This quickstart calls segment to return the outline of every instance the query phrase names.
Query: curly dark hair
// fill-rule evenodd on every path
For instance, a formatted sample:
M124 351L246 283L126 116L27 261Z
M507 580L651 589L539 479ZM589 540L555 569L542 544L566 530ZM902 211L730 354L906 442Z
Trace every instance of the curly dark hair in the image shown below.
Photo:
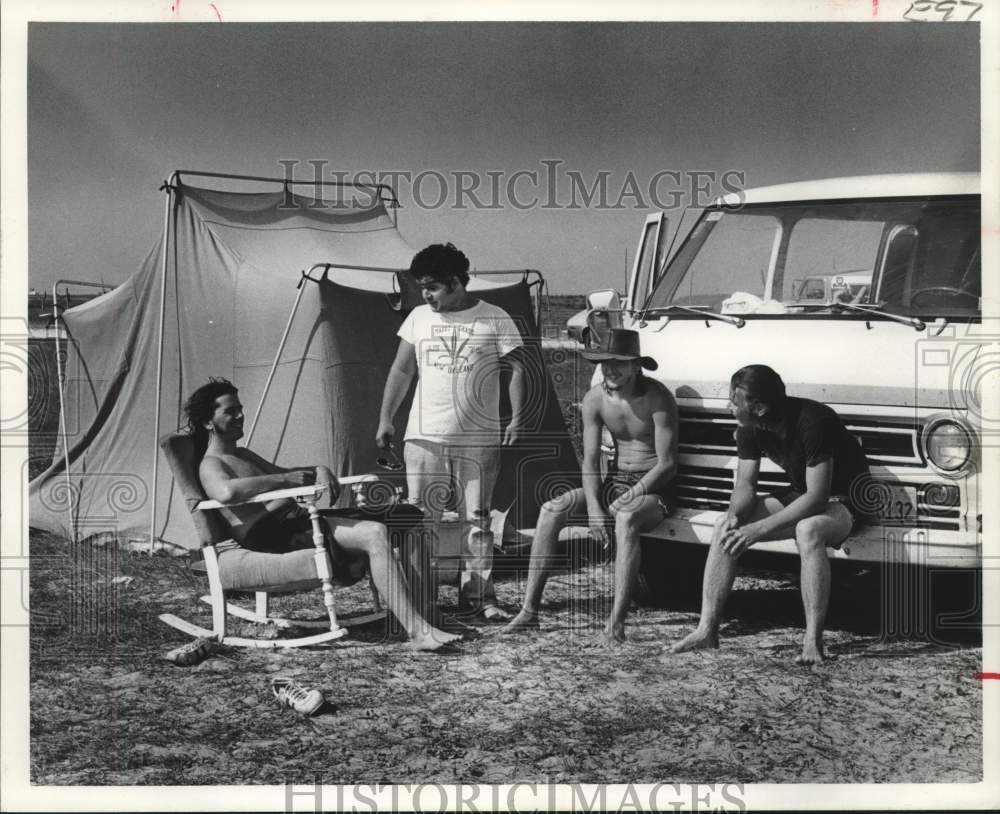
M203 425L210 420L214 413L216 400L225 395L234 395L238 394L238 389L233 383L226 379L212 377L207 384L203 385L194 391L185 403L183 408L187 421L186 429L194 439L196 447L200 454L204 453L208 443L208 432Z
M413 278L418 280L423 277L430 277L436 281L443 283L449 283L454 277L464 286L468 284L470 263L465 254L450 242L445 244L433 244L418 252L414 257L408 271Z

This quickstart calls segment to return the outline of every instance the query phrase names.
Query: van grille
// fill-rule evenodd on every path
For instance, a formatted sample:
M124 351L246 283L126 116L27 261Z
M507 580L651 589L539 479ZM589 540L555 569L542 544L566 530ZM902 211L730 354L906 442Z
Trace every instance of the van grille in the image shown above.
M691 465L682 462L679 467L675 485L679 505L688 508L724 510L728 505L734 482L734 471L726 468L715 468ZM791 486L788 477L782 472L761 472L758 478L759 493L763 495L773 492L779 492Z
M681 409L680 414L679 448L680 460L675 485L679 506L692 509L721 511L727 508L734 483L735 470L725 467L701 465L707 456L733 459L736 455L735 435L736 421L726 412L693 411ZM848 417L844 420L848 428L861 442L870 463L878 465L920 467L924 465L918 446L920 426L900 421L885 426L870 419ZM960 495L955 485L930 482L916 485L916 517L893 521L894 525L916 525L924 528L958 530L960 517ZM785 472L761 470L758 481L758 491L761 495L781 491L791 485ZM698 463L692 462L692 456L698 456Z
M905 421L876 421L866 418L843 416L847 428L859 441L870 463L878 465L924 467L926 463L919 449L920 425ZM681 409L680 416L679 449L682 454L707 455L736 456L735 434L737 423L727 412L694 411Z

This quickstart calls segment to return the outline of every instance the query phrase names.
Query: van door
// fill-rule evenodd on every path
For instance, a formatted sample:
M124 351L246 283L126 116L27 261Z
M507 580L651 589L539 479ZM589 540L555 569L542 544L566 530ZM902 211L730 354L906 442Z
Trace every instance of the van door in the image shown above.
M668 246L666 238L668 219L662 211L647 216L638 247L630 281L626 304L626 308L634 311L642 308L664 268Z

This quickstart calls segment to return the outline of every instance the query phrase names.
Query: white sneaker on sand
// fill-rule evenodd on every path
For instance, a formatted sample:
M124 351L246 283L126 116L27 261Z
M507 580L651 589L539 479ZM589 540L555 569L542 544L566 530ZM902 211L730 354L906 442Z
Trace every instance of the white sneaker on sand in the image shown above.
M482 624L502 624L510 621L513 616L495 604L488 604L483 606L468 620L473 624L477 623Z
M293 679L285 677L277 677L271 680L272 693L281 706L290 708L304 715L313 715L324 703L323 695L319 690L306 688L299 684Z
M200 663L219 651L219 643L214 638L201 637L166 653L163 658L181 666L191 666Z

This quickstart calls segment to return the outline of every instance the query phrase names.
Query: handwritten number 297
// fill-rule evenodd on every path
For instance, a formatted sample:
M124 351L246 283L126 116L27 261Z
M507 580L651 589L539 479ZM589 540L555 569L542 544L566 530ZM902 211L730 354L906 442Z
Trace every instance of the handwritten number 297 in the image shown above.
M934 15L941 15L940 20L945 21L951 20L952 16L959 7L965 7L969 10L964 21L969 21L982 9L983 3L971 2L971 0L914 0L907 12L903 15L904 19L913 20L929 20Z

